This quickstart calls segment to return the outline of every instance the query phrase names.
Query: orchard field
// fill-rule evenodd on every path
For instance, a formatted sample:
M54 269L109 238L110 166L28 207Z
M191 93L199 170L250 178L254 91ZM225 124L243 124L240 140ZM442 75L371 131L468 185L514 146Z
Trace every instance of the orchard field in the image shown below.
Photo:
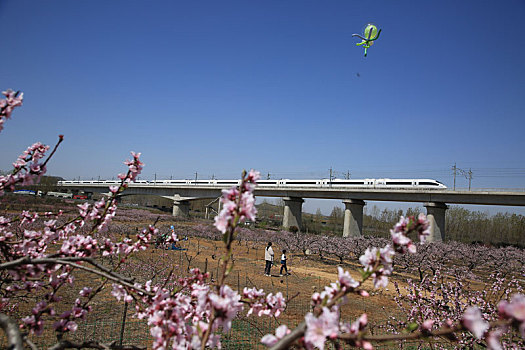
M352 321L364 313L368 314L371 334L380 335L389 332L402 332L414 322L420 323L429 318L437 319L436 325L448 319L458 321L468 305L477 304L488 319L497 319L497 303L511 294L523 291L525 276L525 252L515 247L498 248L477 244L447 242L418 245L416 254L397 255L393 261L394 272L386 289L376 289L370 280L363 286L370 292L370 296L350 295L347 302L341 309L341 320ZM233 268L225 282L233 288L242 291L244 287L261 289L274 294L281 292L288 301L286 308L280 317L247 317L243 315L234 320L230 331L223 334L223 347L238 349L267 348L260 343L261 338L281 324L286 324L291 329L305 319L304 315L311 310L311 295L338 280L338 265L348 272L357 280L360 275L360 258L368 247L381 246L388 242L385 238L369 237L354 239L248 228L237 229L231 257ZM139 283L151 280L158 282L190 276L193 268L210 273L210 281L215 282L220 272L219 259L223 253L222 235L210 221L197 220L189 221L175 220L171 215L147 210L119 208L104 237L118 240L135 235L143 227L155 223L160 235L169 231L172 224L180 240L176 243L178 250L167 249L171 244L162 245L151 244L150 249L138 253L123 264L112 258L101 258L100 264L112 268ZM116 301L109 291L100 294L92 302L93 309L85 319L79 322L77 332L64 334L69 339L81 341L88 339L141 346L151 348L152 341L146 321L135 318L134 301L127 303ZM38 212L64 210L63 221L76 212L81 202L10 195L2 198L1 207L3 217L15 217L20 207ZM450 342L446 337L435 337L425 340L377 345L384 348L462 348L471 340L467 334L465 343ZM42 295L28 293L9 304L11 315L20 318L27 314ZM273 267L271 277L264 276L264 249L268 241L273 242L277 265ZM41 336L30 336L39 348L55 344L54 332L46 332ZM282 249L287 249L289 276L280 276L278 260ZM64 300L73 302L79 291L74 288L65 289L60 293ZM517 333L512 333L505 341L519 347L525 345ZM94 277L81 273L77 278L79 282L87 282ZM43 223L38 220L31 224L37 226Z

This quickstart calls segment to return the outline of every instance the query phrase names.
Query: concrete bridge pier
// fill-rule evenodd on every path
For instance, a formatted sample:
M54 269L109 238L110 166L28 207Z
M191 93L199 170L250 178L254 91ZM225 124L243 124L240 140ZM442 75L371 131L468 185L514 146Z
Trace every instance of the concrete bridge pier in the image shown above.
M296 226L301 232L302 228L302 203L305 201L299 197L283 197L284 204L284 208L283 227L288 230L292 226Z
M343 237L362 237L363 221L363 208L365 204L364 200L348 199L349 200L342 200L345 205L344 220L343 233Z
M190 203L188 200L181 200L177 201L174 201L173 204L173 212L172 212L174 217L185 218L189 217Z
M445 203L437 202L431 202L429 203L424 203L424 207L426 208L427 212L427 218L430 223L430 234L427 239L429 242L438 241L440 242L445 240L445 212L448 207Z

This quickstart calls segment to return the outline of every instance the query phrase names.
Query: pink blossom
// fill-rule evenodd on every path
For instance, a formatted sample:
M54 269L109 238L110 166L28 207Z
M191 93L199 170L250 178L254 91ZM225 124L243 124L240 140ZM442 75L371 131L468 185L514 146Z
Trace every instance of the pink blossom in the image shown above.
M498 305L498 310L501 317L510 319L514 320L520 325L518 327L522 337L525 339L525 295L521 294L516 294L511 298L510 302L505 301L501 301Z
M417 224L418 226L418 234L420 243L425 243L426 239L430 234L430 223L427 218L425 214L421 213L418 216Z
M210 293L209 298L211 304L216 311L216 315L217 321L219 326L223 325L222 326L225 331L229 330L231 326L231 322L234 317L243 309L243 305L240 301L240 296L237 292L232 290L228 285L221 286L219 295L214 293Z
M252 170L246 177L242 179L242 184L240 188L234 187L230 189L224 190L221 200L223 204L223 208L217 217L215 217L215 226L220 232L225 233L229 227L233 227L233 221L235 217L238 222L243 222L246 220L255 220L257 211L255 205L255 200L252 193L254 188L255 182L260 176L259 173Z
M81 296L88 297L91 292L92 292L92 288L88 287L84 287L79 293Z
M482 317L481 310L477 307L468 307L464 313L462 320L463 326L473 333L476 338L481 339L486 331L489 329L489 325Z
M372 271L377 263L378 261L378 252L377 248L373 247L374 248L368 248L366 249L364 254L359 258L359 260L364 267L365 272L366 271Z
M374 288L385 287L388 285L388 280L387 276L391 275L392 271L392 258L395 253L389 245L388 245L383 248L379 249L375 247L371 248L367 248L364 254L360 257L360 261L363 265L365 271L371 273L371 277L373 277Z
M73 321L69 321L68 323L67 321L66 328L70 331L74 332L76 331L78 327L77 323L76 323Z
M360 283L354 280L351 276L348 271L343 271L342 267L338 266L338 271L339 283L340 283L342 287L344 287L348 289L352 289L357 288L360 284Z
M226 205L225 205L219 214L214 218L215 224L214 223L215 226L220 232L225 233L230 224L230 220L232 219L232 215L229 208L234 207L234 206L233 202L229 202L227 207Z
M331 283L330 286L325 286L324 290L320 293L317 292L312 295L312 305L315 306L322 304L325 304L331 301L335 296L341 289L341 285L337 283Z
M291 332L286 325L280 325L275 331L275 336L271 334L267 334L261 339L261 343L268 347L270 347L274 345L281 339Z
M41 335L42 334L44 329L43 327L44 323L43 320L38 317L35 317L35 315L32 315L21 319L24 324L24 327L26 327L37 335Z
M257 314L258 316L262 316L266 308L265 305L265 301L264 297L266 295L262 289L258 290L255 287L251 289L245 287L243 291L243 297L247 299L247 301L250 305L250 308L247 314L247 317L253 313Z
M324 349L326 338L336 338L339 332L339 312L338 310L331 312L328 308L324 307L322 313L319 317L315 317L312 313L308 313L305 317L306 325L306 329L304 339L307 349L312 349L316 347L322 350Z
M364 297L369 297L370 295L367 291L363 290L361 290L359 291L359 295L360 295Z
M393 230L391 230L391 236L395 251L396 251L402 254L406 253L407 250L411 253L416 253L416 248L411 239L407 237L404 233L400 232L396 232Z
M404 216L401 216L399 221L395 225L393 231L393 232L398 233L405 233L407 230L409 226L410 221L409 218L405 218Z
M243 296L246 298L253 300L257 299L264 296L265 294L262 288L258 290L254 287L250 289L246 287L244 287L243 292Z
M128 178L131 181L135 181L136 177L140 174L143 168L144 164L139 160L141 153L136 153L132 151L131 150L131 154L133 158L133 160L127 160L123 163L128 166L129 173Z
M368 318L366 313L364 313L355 321L351 324L345 323L341 325L341 332L348 333L355 336L359 336L360 333L364 331L368 323ZM372 350L373 348L370 342L362 340L354 340L351 344L368 350Z
M256 183L260 178L260 174L259 172L252 169L251 169L249 173L245 176L245 181L243 181L243 190L249 192L253 192L254 189L256 185Z
M382 288L380 287L386 288L388 285L388 278L386 272L386 270L382 269L379 270L379 271L372 274L374 287L375 289Z
M23 93L19 93L9 89L9 90L1 92L5 97L6 95L6 99L0 100L0 132L3 128L3 125L5 120L10 118L13 110L17 107L21 106L23 101Z
M368 318L366 313L364 313L358 318L356 322L358 327L359 332L360 331L364 330L368 323Z
M87 214L89 207L89 203L86 202L80 205L77 205L80 210L80 216L85 217L87 216Z
M506 317L514 319L520 322L525 322L525 295L521 294L517 294L512 297L510 302L505 301L501 301L498 306L499 312Z
M121 299L128 302L128 301L132 301L132 300L131 296L129 296L127 292L123 286L118 284L113 284L113 289L111 293L114 296L120 301ZM130 299L131 297L131 300L128 299Z
M279 316L284 310L286 306L285 298L284 297L281 292L279 292L274 295L271 293L267 295L266 299L266 303L268 307L269 312L268 315L272 315L272 313L275 317L279 317Z
M501 328L497 328L489 331L485 339L487 344L487 348L490 350L503 350L503 348L501 344L500 339L503 334L504 330Z
M247 175L246 177L246 181L244 182L255 184L261 177L260 172L253 169L251 169Z
M255 199L252 193L250 192L244 192L241 197L241 202L240 204L242 209L240 210L241 219L244 220L246 219L254 221L256 217L257 210L255 206Z
M395 254L395 252L390 245L386 245L385 247L380 249L379 253L381 261L384 266L390 266L392 263L392 259Z
M422 323L421 328L426 331L431 331L432 329L432 327L435 322L435 321L431 319L427 319L429 320L426 320Z

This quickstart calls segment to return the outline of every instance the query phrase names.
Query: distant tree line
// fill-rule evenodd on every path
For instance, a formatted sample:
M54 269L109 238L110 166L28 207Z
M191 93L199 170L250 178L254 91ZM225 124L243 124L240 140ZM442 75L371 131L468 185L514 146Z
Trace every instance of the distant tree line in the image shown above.
M450 206L446 213L446 240L458 241L467 243L476 242L500 246L512 245L525 248L525 216L517 214L503 213L492 215L485 212L469 210L459 206ZM400 216L416 216L421 212L425 212L424 208L411 207L405 210L397 209L382 209L374 205L365 209L363 220L363 235L389 238L389 229L398 221ZM302 214L303 232L314 234L341 236L343 231L344 217L344 210L336 205L328 216L322 214L319 208L315 214L306 213ZM282 206L272 204L265 201L260 207L259 218L262 227L277 227L281 225ZM278 220L271 220L277 216Z
M459 206L450 206L446 213L446 239L461 242L476 242L500 246L511 245L525 247L525 216L517 214L505 213L498 213L494 215L479 211L472 211ZM375 205L371 210L364 215L363 222L363 226L364 235L377 235L385 237L388 233L388 229L396 222L401 215L405 216L416 215L420 212L424 212L423 208L409 208L405 211L400 210L388 209L379 210Z

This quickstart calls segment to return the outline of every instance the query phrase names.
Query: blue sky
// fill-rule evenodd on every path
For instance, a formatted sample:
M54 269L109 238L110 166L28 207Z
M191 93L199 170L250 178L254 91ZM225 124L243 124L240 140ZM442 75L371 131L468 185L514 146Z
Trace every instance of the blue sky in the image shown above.
M131 150L142 152L146 167L142 178L187 178L238 177L243 169L255 168L274 178L326 178L331 167L339 178L349 170L352 177L435 178L452 187L452 165L474 172L473 188L525 188L525 42L523 35L525 0L491 1L149 1L50 1L0 0L3 58L0 67L0 89L14 88L25 92L24 106L16 111L0 136L0 169L7 170L18 154L36 140L53 145L58 134L65 134L65 141L49 167L49 173L67 178L109 178L124 170L122 163ZM384 32L365 58L352 33L359 33L367 22L375 22ZM468 187L465 177L458 177L458 187Z

